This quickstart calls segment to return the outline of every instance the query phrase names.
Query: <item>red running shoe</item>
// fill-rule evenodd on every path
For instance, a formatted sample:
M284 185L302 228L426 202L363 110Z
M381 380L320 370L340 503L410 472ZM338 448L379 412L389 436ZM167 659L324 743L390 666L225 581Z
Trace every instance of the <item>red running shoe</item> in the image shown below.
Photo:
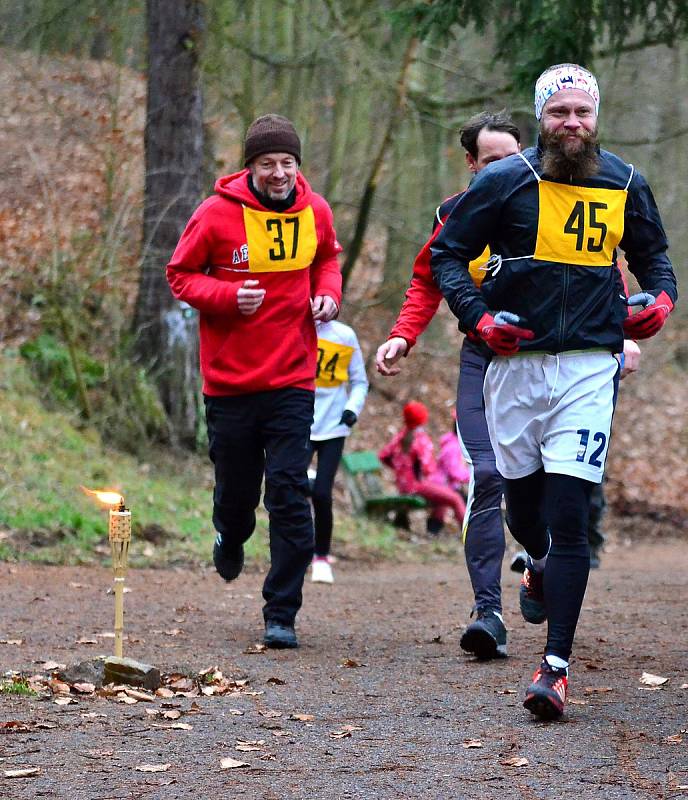
M544 591L543 582L544 572L535 572L531 561L528 557L521 579L519 591L519 604L523 618L528 622L534 624L541 624L547 620L544 599Z
M544 720L553 720L559 718L563 713L567 696L568 684L567 670L553 667L544 658L533 676L533 681L527 690L525 699L523 704L530 712Z

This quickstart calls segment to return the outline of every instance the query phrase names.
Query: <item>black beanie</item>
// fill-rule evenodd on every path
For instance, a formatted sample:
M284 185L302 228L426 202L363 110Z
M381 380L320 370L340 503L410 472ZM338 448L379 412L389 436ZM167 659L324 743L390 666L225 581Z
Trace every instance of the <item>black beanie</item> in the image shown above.
M248 165L255 157L265 153L288 153L292 155L301 163L301 145L300 140L291 121L282 116L274 114L268 114L258 118L252 122L247 131L244 144L244 167Z

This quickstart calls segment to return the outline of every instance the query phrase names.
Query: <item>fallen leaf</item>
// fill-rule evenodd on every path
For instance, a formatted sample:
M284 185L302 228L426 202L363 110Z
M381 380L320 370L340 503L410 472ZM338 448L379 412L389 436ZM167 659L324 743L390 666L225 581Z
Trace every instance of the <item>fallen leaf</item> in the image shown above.
M640 679L640 683L645 685L657 687L661 686L667 683L670 679L663 677L646 672L643 672Z
M13 733L30 732L32 729L30 725L24 722L15 720L0 723L0 732L7 733Z
M497 690L496 689L496 694L501 695L512 695L517 693L517 689L508 688L507 689Z
M91 683L85 682L83 683L75 683L72 688L79 693L84 694L90 694L94 692L96 687Z
M271 733L273 736L278 737L288 736L290 732L280 729L278 730L272 730Z
M15 645L19 645L23 644L24 639L0 639L0 644Z
M178 719L182 716L182 712L177 709L172 709L170 710L162 711L161 716L167 719L174 720Z
M359 726L351 725L345 725L342 729L335 731L330 731L330 737L334 739L347 738L351 736L353 731L359 731L363 729Z
M174 697L174 692L166 687L161 687L156 690L155 694L159 697L165 698L169 698Z
M266 682L269 684L276 685L286 685L286 681L276 677L270 677L272 678L268 678Z
M261 716L268 718L277 718L282 717L282 712L274 710L266 710L268 711L259 710L258 713Z
M229 711L230 715L237 716L243 716L245 712L238 709L230 709Z
M131 688L127 688L123 691L130 697L145 702L154 702L154 697L152 694L139 690Z
M220 764L221 769L230 769L250 766L250 764L246 762L235 760L237 759L226 757L221 759Z
M259 643L255 643L257 644L250 645L242 652L249 655L254 654L259 654L264 653L267 649L266 645Z
M93 638L82 637L77 640L76 641L77 644L98 644L98 640L94 638Z
M193 725L186 723L177 723L163 724L153 723L152 727L160 729L186 730L193 730Z
M526 766L530 763L527 758L514 756L500 760L500 764L504 766L515 767L522 767Z
M682 689L688 689L688 683L684 683L679 687Z
M588 694L608 693L613 691L613 687L585 687L584 692Z
M120 692L116 697L116 701L121 703L133 705L139 703L138 699L130 696L124 692Z
M64 695L68 695L71 691L71 687L67 683L57 680L53 679L48 682L48 685L53 693L54 694Z
M39 664L40 664L45 671L53 671L59 669L66 669L66 664L61 663L53 661L42 661L33 662Z
M171 767L171 763L164 763L162 764L145 764L137 765L134 769L138 771L150 773L165 772Z
M168 684L169 688L175 690L175 692L182 691L190 691L195 689L195 685L194 681L187 677L184 677L174 680Z
M573 698L569 698L568 701L570 704L577 705L588 705L588 701Z
M167 630L163 631L164 635L171 636L177 636L183 632L181 629L177 628Z
M235 747L236 750L242 752L251 752L260 751L263 747L246 744L237 744Z
M71 704L75 704L77 703L76 699L70 696L64 695L59 695L53 700L54 704L60 705L61 706Z
M676 735L671 735L666 737L666 742L670 744L681 744L683 741L683 737L679 734L674 734Z
M81 589L88 588L87 585L81 583L75 582L70 581L68 585L71 588L77 589Z
M300 713L293 713L288 716L288 719L293 720L306 722L315 720L315 718L313 715Z
M7 770L4 771L4 776L8 778L18 778L31 777L39 775L42 770L38 767L32 767L30 768Z
M463 741L462 745L465 749L482 748L484 744L480 740L474 739L468 739Z
M358 668L366 665L355 660L350 658L346 658L342 663L341 666L348 668Z

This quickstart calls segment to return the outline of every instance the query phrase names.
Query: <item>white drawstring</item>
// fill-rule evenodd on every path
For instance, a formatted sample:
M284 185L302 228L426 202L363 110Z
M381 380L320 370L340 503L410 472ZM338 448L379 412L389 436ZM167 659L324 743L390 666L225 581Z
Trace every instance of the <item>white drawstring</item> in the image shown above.
M550 394L548 400L548 406L551 405L558 379L560 364L560 359L558 354L555 355L556 361L556 368L554 380Z

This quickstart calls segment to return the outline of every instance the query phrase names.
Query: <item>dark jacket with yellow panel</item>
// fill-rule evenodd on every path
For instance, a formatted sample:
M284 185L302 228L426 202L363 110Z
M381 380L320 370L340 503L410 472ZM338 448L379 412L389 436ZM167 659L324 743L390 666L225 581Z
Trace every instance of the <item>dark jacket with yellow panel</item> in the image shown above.
M519 315L536 335L533 341L521 341L521 351L543 351L553 353L570 350L604 349L619 353L623 348L623 321L627 314L622 276L616 266L617 248L623 250L630 269L644 290L665 291L675 303L677 295L675 276L666 252L668 245L656 203L644 178L611 152L600 151L599 172L577 185L551 181L542 173L540 148L533 148L490 164L474 179L468 191L461 196L432 245L431 268L435 280L464 330L472 330L486 311L506 310ZM488 247L493 255L479 291L468 271L468 264Z

